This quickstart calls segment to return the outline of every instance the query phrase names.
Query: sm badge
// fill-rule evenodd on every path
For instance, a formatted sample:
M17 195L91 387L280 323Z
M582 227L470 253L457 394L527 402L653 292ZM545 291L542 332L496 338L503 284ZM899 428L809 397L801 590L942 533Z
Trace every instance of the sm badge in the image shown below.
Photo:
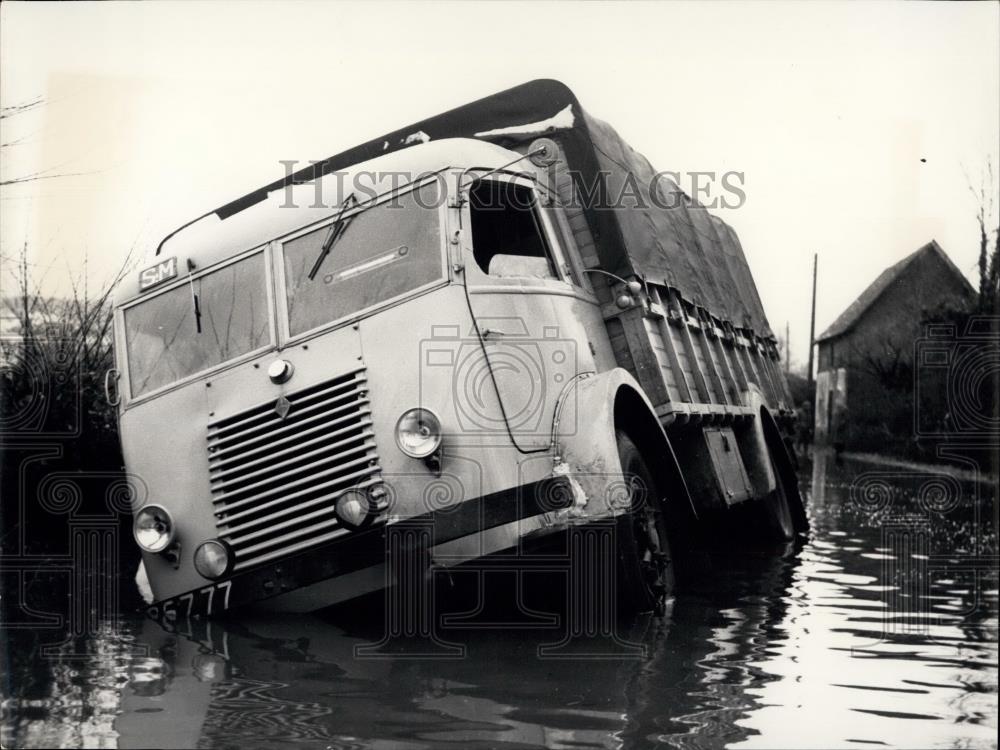
M160 284L177 276L177 258L169 258L151 267L145 269L140 272L139 279L139 286L140 292Z

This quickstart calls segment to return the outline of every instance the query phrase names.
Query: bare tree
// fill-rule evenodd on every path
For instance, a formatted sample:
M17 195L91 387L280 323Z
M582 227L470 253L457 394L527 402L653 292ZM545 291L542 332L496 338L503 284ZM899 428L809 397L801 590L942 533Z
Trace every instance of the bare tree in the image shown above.
M978 264L979 276L978 301L980 311L990 313L1000 312L1000 222L997 227L990 226L997 220L994 214L996 206L995 200L996 186L992 159L987 157L982 178L978 189L972 187L971 181L967 180L969 189L977 201L977 212L976 217L979 229L980 241Z
M37 378L64 376L61 382L75 384L70 388L58 387L44 388L53 395L46 409L46 418L59 422L80 417L99 434L114 439L115 422L113 409L106 404L103 393L104 373L114 365L112 330L113 321L112 292L135 264L135 251L131 250L112 278L93 294L89 293L86 262L82 275L71 281L71 296L64 298L45 295L43 282L27 259L29 248L25 245L22 249L15 268L9 272L13 278L16 294L4 297L2 303L10 318L17 321L20 331L0 341L0 410L17 414L20 401L35 394L40 386ZM38 362L59 363L58 372L50 367L37 367ZM61 412L82 407L84 414L65 414Z
M861 370L874 378L883 388L903 391L912 387L912 348L901 343L890 336L885 336L879 339L870 341L864 347L853 342L850 346L851 358Z

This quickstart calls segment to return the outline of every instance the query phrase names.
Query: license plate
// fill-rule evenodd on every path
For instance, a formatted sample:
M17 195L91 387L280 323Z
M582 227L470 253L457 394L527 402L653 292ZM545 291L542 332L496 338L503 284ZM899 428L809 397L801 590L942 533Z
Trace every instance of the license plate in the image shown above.
M189 619L203 616L208 617L228 609L232 581L224 581L152 605L147 610L147 614L152 618L158 620L164 619L171 621L178 619Z

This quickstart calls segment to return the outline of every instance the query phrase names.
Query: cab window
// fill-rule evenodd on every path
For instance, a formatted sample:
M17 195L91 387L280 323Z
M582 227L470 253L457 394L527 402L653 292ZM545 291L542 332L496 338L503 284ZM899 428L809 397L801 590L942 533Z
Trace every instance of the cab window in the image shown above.
M294 336L413 292L443 278L442 254L436 181L432 181L410 192L404 193L346 218L342 232L320 265L314 279L308 277L335 225L328 225L283 243L283 252L289 333Z
M128 308L124 312L125 336L131 393L134 398L267 346L271 343L264 257L260 251L246 258L201 275Z
M487 179L478 181L470 190L469 200L474 257L477 265L483 273L496 278L524 278L559 279L542 227L535 193L530 187L509 181Z

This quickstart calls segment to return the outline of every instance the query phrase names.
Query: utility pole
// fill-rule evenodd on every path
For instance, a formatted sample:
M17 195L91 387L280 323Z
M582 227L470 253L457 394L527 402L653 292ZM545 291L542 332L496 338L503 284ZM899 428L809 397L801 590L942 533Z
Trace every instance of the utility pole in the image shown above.
M814 383L813 367L814 361L815 329L816 301L817 275L818 255L814 252L812 295L811 310L810 331L807 378L810 391L812 390Z

